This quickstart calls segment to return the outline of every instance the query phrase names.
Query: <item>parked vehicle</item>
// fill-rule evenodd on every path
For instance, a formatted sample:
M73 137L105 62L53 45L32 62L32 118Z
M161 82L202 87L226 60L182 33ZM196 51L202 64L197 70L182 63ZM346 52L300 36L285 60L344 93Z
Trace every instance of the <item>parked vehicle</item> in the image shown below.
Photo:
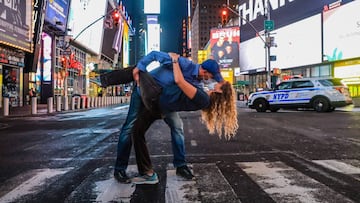
M268 110L275 112L282 108L292 109L301 108L312 108L318 112L329 112L334 111L336 107L343 107L352 104L352 99L350 96L347 86L343 84L339 78L303 78L299 79L293 79L281 82L272 91L264 91L252 93L249 97L248 103L248 107L252 109L256 109L257 112L265 112Z

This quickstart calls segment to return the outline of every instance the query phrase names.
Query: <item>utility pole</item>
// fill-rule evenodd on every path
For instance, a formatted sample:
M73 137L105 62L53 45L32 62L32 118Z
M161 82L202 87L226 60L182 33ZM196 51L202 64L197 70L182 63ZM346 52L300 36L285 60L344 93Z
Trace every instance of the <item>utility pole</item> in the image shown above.
M271 74L270 53L270 49L272 45L272 40L270 34L270 32L273 28L274 27L270 28L265 25L264 25L265 29L265 37L266 41L265 46L265 63L267 75L267 85L268 89L271 89ZM271 22L274 22L272 21L271 21L270 12L270 5L269 0L267 0L266 3L266 13L267 19L264 24Z

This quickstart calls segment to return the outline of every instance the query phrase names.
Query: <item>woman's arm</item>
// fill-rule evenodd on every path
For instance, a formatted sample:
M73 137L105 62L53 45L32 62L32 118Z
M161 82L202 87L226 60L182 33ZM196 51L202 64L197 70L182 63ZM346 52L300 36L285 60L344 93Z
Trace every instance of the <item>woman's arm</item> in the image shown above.
M184 79L183 75L178 62L179 55L174 53L169 53L170 57L172 58L173 64L173 68L174 78L175 82L184 93L185 95L191 99L192 99L195 97L197 90L196 88Z

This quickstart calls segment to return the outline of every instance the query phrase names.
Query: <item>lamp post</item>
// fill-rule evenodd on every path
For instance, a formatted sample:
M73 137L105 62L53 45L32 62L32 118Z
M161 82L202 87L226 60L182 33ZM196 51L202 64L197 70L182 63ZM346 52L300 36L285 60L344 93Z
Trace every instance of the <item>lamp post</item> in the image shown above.
M264 44L265 54L265 71L267 72L266 76L267 80L266 79L267 87L270 88L271 88L271 80L270 53L270 48L272 45L272 40L270 36L270 30L274 29L273 28L272 26L271 29L264 28L265 35L265 39L263 38L259 32L251 22L242 16L237 12L228 6L229 4L229 2L226 6L226 4L223 4L223 7L225 7L237 16L239 17L239 28L241 24L240 21L243 20L250 25L252 29L256 32L257 36L261 39ZM270 7L269 0L267 0L266 3L266 13L267 19L265 23L264 21L264 25L266 22L274 22L270 20Z

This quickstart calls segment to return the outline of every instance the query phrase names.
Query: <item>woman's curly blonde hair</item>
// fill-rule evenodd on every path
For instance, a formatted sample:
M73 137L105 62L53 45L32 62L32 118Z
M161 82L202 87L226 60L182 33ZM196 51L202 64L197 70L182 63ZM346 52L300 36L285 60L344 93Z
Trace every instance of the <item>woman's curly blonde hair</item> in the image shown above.
M230 83L225 81L221 88L222 93L214 93L210 94L210 105L206 109L202 109L201 116L202 121L206 126L210 134L214 134L216 132L220 138L224 135L225 139L229 140L231 138L235 135L238 128L236 101L235 93L234 89Z

